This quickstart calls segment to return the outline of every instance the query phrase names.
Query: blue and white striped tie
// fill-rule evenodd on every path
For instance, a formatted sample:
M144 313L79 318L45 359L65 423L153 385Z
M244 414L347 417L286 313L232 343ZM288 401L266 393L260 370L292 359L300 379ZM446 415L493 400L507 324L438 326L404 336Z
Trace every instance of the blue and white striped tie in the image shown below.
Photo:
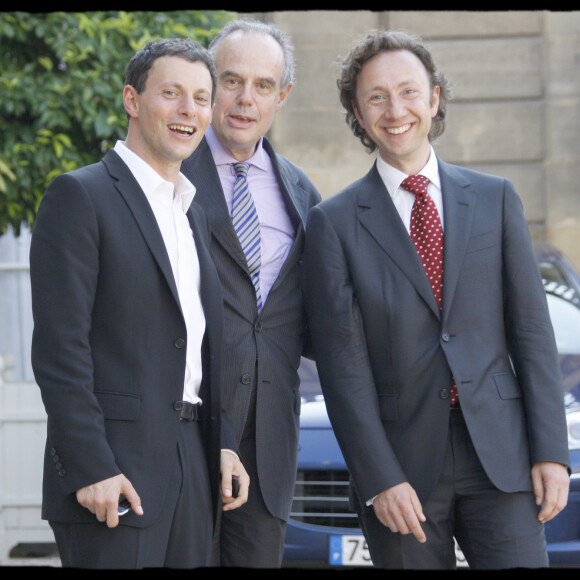
M262 307L262 303L259 278L261 262L260 233L260 225L257 213L249 188L247 177L250 164L243 162L233 163L236 174L236 180L234 186L232 209L232 222L245 255L256 294L258 312Z

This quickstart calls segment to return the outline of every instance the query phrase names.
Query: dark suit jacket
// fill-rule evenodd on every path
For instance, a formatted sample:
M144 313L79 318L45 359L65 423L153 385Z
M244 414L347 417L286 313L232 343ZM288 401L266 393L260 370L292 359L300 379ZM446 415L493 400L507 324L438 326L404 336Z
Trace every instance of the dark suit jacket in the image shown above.
M531 489L530 467L538 461L569 463L562 385L556 348L544 292L519 198L510 181L439 162L444 204L444 282L442 314L438 308L417 252L374 165L367 175L310 211L304 259L304 288L314 350L328 411L361 502L403 481L409 481L423 502L428 498L440 474L447 438L451 373L456 379L462 410L474 444L487 475L499 489L508 492Z
M130 170L114 151L109 151L101 162L57 177L49 187L40 206L32 237L30 259L34 324L32 363L48 416L48 431L44 477L43 518L67 522L94 521L94 515L77 503L75 490L124 472L142 499L144 517L129 513L121 523L145 527L156 519L160 502L164 495L171 463L175 459L179 420L172 403L183 398L186 329L167 252L151 207ZM220 446L236 448L232 437L220 443L221 415L219 385L220 347L223 311L219 283L209 252L209 231L202 210L193 204L188 216L193 230L201 269L202 300L207 324L204 346L202 428L216 510L218 503Z
M217 171L209 147L204 139L193 155L183 163L183 172L194 184L197 190L195 201L205 209L212 233L211 249L223 289L225 310L224 357L221 388L224 405L240 439L249 412L252 380L257 383L256 437L258 472L261 491L271 515L283 519L288 519L295 483L300 402L298 368L306 334L306 323L301 286L301 263L305 222L308 210L321 199L312 183L300 169L275 152L265 138L264 146L272 160L285 202L296 231L295 242L258 316L255 295L244 254L232 224Z

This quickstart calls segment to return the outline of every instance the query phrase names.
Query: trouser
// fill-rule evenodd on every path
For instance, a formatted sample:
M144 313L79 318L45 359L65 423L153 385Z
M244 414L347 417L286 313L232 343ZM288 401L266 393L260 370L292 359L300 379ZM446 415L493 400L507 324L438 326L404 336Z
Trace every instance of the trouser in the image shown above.
M137 569L153 567L192 568L210 565L213 512L207 466L198 422L181 421L174 468L167 476L171 479L160 516L151 526L139 528L121 524L113 529L95 519L95 523L65 523L49 522L53 530L63 567L114 569Z
M396 569L453 569L456 563L453 537L457 539L470 567L474 569L501 569L521 567L533 568L549 566L543 525L536 519L539 512L533 492L503 493L491 483L479 461L460 409L451 411L447 450L441 477L434 491L422 508L428 521L421 523L428 539L422 545L412 534L404 535L392 532L377 519L372 508L363 509L359 519L368 543L374 567Z
M214 544L213 565L225 567L268 568L279 568L282 562L287 522L271 515L265 504L261 493L257 469L255 430L255 398L256 388L253 384L253 394L249 414L240 444L240 457L250 478L249 497L247 503L233 511L221 512Z

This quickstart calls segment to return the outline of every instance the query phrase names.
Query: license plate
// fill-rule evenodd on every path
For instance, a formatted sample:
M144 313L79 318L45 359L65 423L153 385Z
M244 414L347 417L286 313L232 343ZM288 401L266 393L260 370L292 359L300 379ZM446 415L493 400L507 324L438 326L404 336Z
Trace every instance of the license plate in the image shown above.
M372 566L372 561L369 552L366 540L362 534L350 535L334 535L330 537L329 548L329 562L331 565L344 566Z
M363 535L359 534L354 535L334 535L330 537L329 546L329 562L331 565L344 566L372 566L372 562L366 541ZM458 568L468 567L465 557L455 540L455 545L456 563Z

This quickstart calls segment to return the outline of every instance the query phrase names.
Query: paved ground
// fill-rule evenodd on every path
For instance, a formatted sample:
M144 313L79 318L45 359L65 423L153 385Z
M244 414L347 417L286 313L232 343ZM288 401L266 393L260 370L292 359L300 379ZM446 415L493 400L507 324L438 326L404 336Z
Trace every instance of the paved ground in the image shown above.
M0 560L0 567L12 567L10 566L26 568L34 566L34 567L43 566L53 568L60 568L60 560L57 558L8 558L5 560Z
M29 544L13 548L10 552L12 556L0 554L0 567L61 567L61 563L56 551L56 546L53 544L43 544Z
M42 557L40 558L12 558L0 559L0 567L62 567L58 557Z

